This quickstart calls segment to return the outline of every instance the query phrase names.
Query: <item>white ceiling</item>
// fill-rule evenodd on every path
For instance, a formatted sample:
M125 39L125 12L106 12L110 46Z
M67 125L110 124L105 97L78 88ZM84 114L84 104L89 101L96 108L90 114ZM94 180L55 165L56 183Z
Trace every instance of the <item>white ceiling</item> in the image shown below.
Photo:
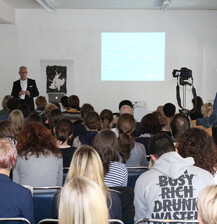
M47 0L57 9L144 9L159 10L164 0ZM171 0L171 3L167 10L217 10L217 0ZM1 0L9 5L17 9L38 9L43 8L34 0Z

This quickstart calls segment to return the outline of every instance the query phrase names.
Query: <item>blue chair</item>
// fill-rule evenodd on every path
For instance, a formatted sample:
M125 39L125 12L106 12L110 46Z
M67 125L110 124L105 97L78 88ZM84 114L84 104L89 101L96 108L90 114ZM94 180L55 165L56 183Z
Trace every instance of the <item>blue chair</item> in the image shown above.
M128 182L127 186L130 187L134 188L135 186L136 181L140 175L149 170L149 169L150 168L146 167L140 166L142 167L127 167L128 173Z

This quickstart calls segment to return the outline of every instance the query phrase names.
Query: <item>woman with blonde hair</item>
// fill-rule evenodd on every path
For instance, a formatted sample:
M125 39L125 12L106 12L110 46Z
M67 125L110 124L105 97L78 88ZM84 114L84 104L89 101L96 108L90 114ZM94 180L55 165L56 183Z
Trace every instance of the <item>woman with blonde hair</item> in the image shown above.
M70 166L65 185L69 182L75 177L86 177L95 182L99 185L103 192L103 193L107 199L107 203L109 210L110 218L114 218L121 219L121 210L120 199L116 192L112 191L109 191L104 182L104 177L103 166L100 158L96 150L93 148L89 146L85 145L83 145L75 151ZM55 219L58 215L57 213L58 209L58 202L59 194L58 192L55 196L53 203L53 215Z
M11 121L15 131L16 135L16 137L17 137L24 124L24 118L23 114L20 110L16 109L12 111L9 115L8 120L10 120Z
M217 222L217 185L212 185L203 189L198 198L197 204L198 210L198 219L199 223L204 224L216 224Z
M106 204L106 198L102 190L99 185L98 185L93 181L85 177L74 177L66 183L61 192L60 202L59 217L59 224L67 224L69 223L74 224L108 224L108 210Z

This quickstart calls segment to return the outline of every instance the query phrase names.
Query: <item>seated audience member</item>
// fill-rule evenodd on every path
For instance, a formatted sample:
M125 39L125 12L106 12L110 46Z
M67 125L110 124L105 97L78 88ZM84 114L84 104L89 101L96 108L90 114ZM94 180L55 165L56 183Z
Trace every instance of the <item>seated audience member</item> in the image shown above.
M85 117L84 120L84 124L86 131L75 138L73 142L73 147L77 147L76 148L82 145L89 145L91 146L93 142L94 137L95 137L99 130L101 125L100 120L100 118L97 112L93 111L89 111Z
M176 146L178 150L180 155L184 158L189 157L193 157L195 162L195 166L199 167L206 170L211 173L214 177L215 179L215 183L217 183L217 147L214 142L213 138L207 134L204 130L196 128L191 128L187 130L180 137Z
M55 109L51 111L50 114L48 123L49 125L49 129L51 130L52 134L54 134L53 131L55 130L53 130L58 121L63 118L63 114L59 109Z
M29 185L35 187L58 186L62 186L63 174L63 162L61 153L57 146L55 137L53 137L50 131L40 123L29 123L23 127L19 134L17 141L17 149L18 155L16 164L13 170L13 180L18 183L24 185Z
M200 224L216 224L217 222L217 185L212 185L203 189L198 198L197 204L198 210L198 220Z
M16 109L12 111L9 115L8 120L10 120L12 124L16 134L16 137L15 137L17 140L17 137L24 124L24 118L23 114L20 110Z
M0 138L4 138L6 139L8 138L14 142L16 146L16 133L13 126L11 121L7 120L3 120L5 121L0 121Z
M93 145L96 150L99 154L103 164L105 180L105 183L107 187L122 187L127 186L128 174L126 167L123 163L119 162L119 155L117 149L117 147L118 141L116 136L115 133L108 129L104 129L106 130L101 130L95 137Z
M38 116L40 115L34 112L33 112L31 113L30 113L25 122L25 125L32 122L37 122L42 123L42 120L40 116Z
M150 138L149 145L150 155L155 162L152 168L148 171L144 173L137 179L135 187L135 196L134 200L135 210L135 220L145 218L170 219L182 219L186 220L197 219L197 210L196 201L199 194L204 187L214 184L213 176L208 172L198 167L194 166L194 160L192 157L182 158L176 151L171 138L166 133L160 133Z
M133 115L127 114L122 114L119 118L117 122L117 128L119 132L118 143L118 150L121 157L121 161L128 167L133 167L146 166L148 165L146 157L146 151L144 145L135 141L131 134L132 134L135 128L136 123L134 118Z
M188 117L184 114L182 113L178 113L180 114L176 114L173 118L173 119L170 124L172 133L172 138L174 142L178 142L177 141L180 136L181 135L189 128L190 128L191 124L190 126L190 121Z
M76 150L72 159L64 188L73 178L78 177L84 177L88 178L98 184L107 200L107 204L109 209L110 218L114 218L121 219L121 210L120 199L117 193L107 188L104 182L103 167L101 160L98 154L95 149L86 145L82 146ZM59 196L60 192L58 192L55 196L53 200L53 215L55 218L59 215L57 213L59 205Z
M64 118L60 120L59 120L56 125L54 129L55 136L57 140L57 144L59 148L62 153L63 157L63 167L69 167L71 162L71 160L75 151L75 148L70 145L69 144L70 139L73 137L73 124L71 120Z
M119 111L120 111L122 106L127 105L131 107L132 109L133 107L133 105L131 101L129 100L122 100L119 104Z
M46 119L45 108L47 105L47 101L45 97L43 96L38 96L36 99L35 104L36 102L36 107L35 111L41 118L43 123L44 123Z
M166 103L163 107L163 112L166 119L167 123L163 128L162 131L167 132L168 132L168 133L171 137L171 132L170 123L172 120L175 114L176 110L176 108L174 104L170 103Z
M57 106L57 107L61 112L61 107L60 103L56 102L52 102L53 104Z
M6 114L4 114L0 116L0 120L7 120L10 112L15 109L17 109L18 105L20 104L20 100L19 100L16 98L13 98L9 99L7 103L7 107L9 112Z
M108 210L106 204L106 200L105 196L99 186L95 182L88 179L84 177L75 177L66 184L63 189L61 194L60 203L60 209L59 213L60 213L59 223L62 224L108 224Z
M79 108L80 101L78 97L79 96L73 95L72 95L68 97L68 101L69 109L67 109L64 113L64 117L74 120L76 120L80 119L80 106Z
M5 139L0 139L0 218L13 218L17 217L24 218L28 219L31 223L34 223L33 206L33 202L31 193L29 189L25 188L18 184L12 181L9 177L10 172L16 161L16 157L17 153L16 148L12 142L12 141Z
M21 103L23 104L21 104L16 108L19 110L23 113L24 118L24 122L25 120L28 116L30 113L30 109L29 105L25 104Z
M69 109L68 100L68 96L62 96L60 100L62 106L63 112Z
M94 111L94 109L92 105L90 104L84 103L86 104L83 104L80 111L81 115L81 119L75 121L74 124L74 129L73 136L74 138L80 135L81 135L86 132L86 130L84 126L84 119L89 111Z
M206 128L208 128L212 126L215 127L217 127L217 92L216 94L213 107L211 103L204 104L201 109L202 111L203 116L202 118L198 118L196 121L196 125L201 125L205 127Z
M202 118L203 116L201 112L201 108L203 105L203 101L201 97L199 96L197 96L195 101L194 97L192 100L193 108L190 112L189 114L191 119L191 120L195 120L199 118Z
M142 118L140 126L140 131L142 134L137 138L135 140L140 143L143 144L146 150L146 154L148 155L150 154L148 148L148 142L151 136L156 134L160 132L161 132L162 128L164 125L164 124L162 125L156 115L156 113L149 113Z
M113 125L113 114L111 110L105 109L100 113L101 127L101 129L111 129Z
M59 109L58 108L55 104L51 103L49 104L45 107L45 111L46 119L44 123L45 127L49 128L49 119L51 111L55 109Z
M0 110L0 116L3 115L4 115L9 113L9 110L7 104L8 101L14 97L10 95L7 95L3 98L2 103L2 108L4 109Z

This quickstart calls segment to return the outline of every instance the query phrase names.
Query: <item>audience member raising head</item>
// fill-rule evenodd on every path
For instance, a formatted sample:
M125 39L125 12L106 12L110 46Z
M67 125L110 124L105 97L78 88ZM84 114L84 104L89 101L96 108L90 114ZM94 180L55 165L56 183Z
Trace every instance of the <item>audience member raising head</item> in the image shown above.
M181 135L189 128L190 128L190 121L186 115L181 113L177 114L173 117L173 118L170 124L173 138L174 141L176 142L180 136Z
M87 131L78 136L74 139L73 144L74 147L78 147L85 144L88 145L92 145L94 137L95 137L99 130L101 125L100 120L100 118L97 112L93 111L89 111L85 117L84 120L84 125L86 130Z
M69 141L72 139L73 135L73 124L71 120L64 118L60 120L59 120L56 125L54 130L55 136L57 140L57 144L59 148L62 153L63 157L63 167L69 167L71 162L71 160L75 150L75 148L70 145L69 146Z
M82 146L76 150L72 159L67 177L66 182L64 186L68 184L73 178L78 177L80 178L85 177L98 184L102 191L104 195L108 200L108 208L110 208L109 214L110 213L110 218L120 218L121 214L120 201L118 196L117 193L112 191L110 192L106 186L104 182L103 167L101 160L98 154L95 149L89 146L85 145L83 146ZM53 205L56 206L53 208L55 216L58 210L58 200L59 194L58 192L55 196ZM112 204L111 202L112 199Z
M63 161L61 157L61 153L58 148L56 144L56 139L52 135L50 131L40 123L28 123L20 132L17 141L17 147L18 155L16 165L13 171L13 175L14 181L23 185L30 185L34 187L41 186L41 187L50 186L62 186L63 170Z
M111 129L113 124L113 114L111 110L105 109L100 113L101 124L101 128L104 129L108 128Z
M118 143L118 150L122 158L121 159L126 166L131 166L135 167L142 166L147 166L146 151L144 146L140 143L135 142L132 136L130 135L134 132L136 122L133 116L134 115L126 114L122 114L119 118L117 122L117 128L119 132Z
M83 177L75 177L66 184L63 189L61 194L60 203L60 213L59 224L67 224L69 223L74 224L108 224L108 210L106 204L106 200L105 196L99 186L95 183L87 178Z
M105 183L107 187L120 187L127 186L128 173L126 167L123 163L119 162L119 155L117 149L118 141L116 136L115 133L108 129L104 129L99 132L96 136L94 140L93 146L99 154L103 164L105 179Z
M193 157L195 162L195 166L199 167L206 170L212 174L215 178L216 184L217 182L217 174L216 176L217 168L217 147L214 142L212 137L207 134L204 130L196 128L191 128L187 130L186 130L183 135L181 135L176 146L178 150L180 155L185 158L188 157Z
M198 220L200 224L216 224L217 222L217 185L212 185L203 189L198 198L197 204L198 210Z
M24 118L23 113L19 110L15 109L17 110L13 110L9 115L8 120L10 120L12 124L16 134L16 139L18 135L24 124Z
M19 185L11 181L9 177L10 172L16 161L16 157L17 153L16 148L12 142L12 141L5 139L0 139L0 196L1 200L0 201L0 209L1 207L0 217L9 217L11 218L20 217L28 219L32 224L34 220L33 215L33 202L30 190Z

